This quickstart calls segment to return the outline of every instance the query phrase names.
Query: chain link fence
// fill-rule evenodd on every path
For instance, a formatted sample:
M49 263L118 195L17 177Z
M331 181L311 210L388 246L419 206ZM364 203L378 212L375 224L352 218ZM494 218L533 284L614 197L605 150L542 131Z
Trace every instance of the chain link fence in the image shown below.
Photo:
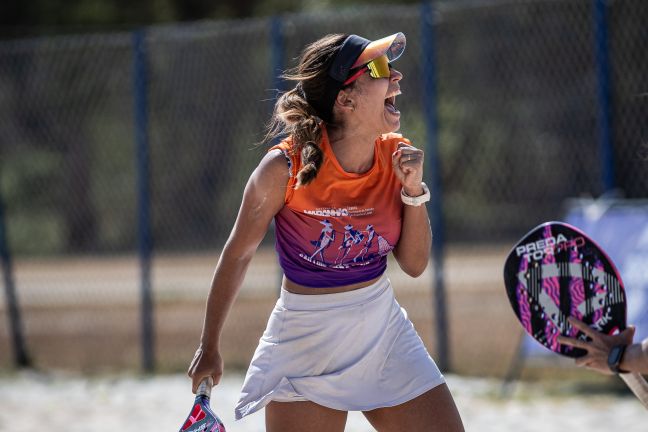
M450 247L467 251L465 259L491 265L492 281L449 277L452 346L458 361L466 351L453 324L476 314L480 300L455 294L456 285L489 285L500 291L499 264L489 261L493 247L510 244L536 223L562 217L564 199L616 192L631 198L647 198L646 155L648 104L648 3L641 0L565 0L501 1L437 1L426 15L423 5L358 8L255 19L147 27L140 32L57 37L0 42L0 197L4 203L6 236L14 263L15 285L24 324L26 342L35 363L44 367L70 367L92 370L138 367L140 356L140 266L137 255L141 223L147 224L152 240L153 327L158 368L175 370L188 364L199 337L204 304L213 268L236 216L245 181L266 150L259 145L280 83L276 71L291 67L303 46L327 33L356 33L372 39L403 30L408 38L407 50L396 66L404 75L399 107L403 113L402 132L423 149L437 133L446 238ZM251 269L228 323L226 345L233 364L246 364L277 294L279 275L269 233ZM424 297L402 295L427 344L435 341L428 272L421 280L402 283ZM12 347L4 296L0 308L0 367L10 367ZM428 55L435 55L437 92L431 95L424 85L423 65ZM147 146L147 188L140 190L142 165L136 151L143 142ZM610 120L611 155L604 159L606 140L601 132L602 116ZM430 129L425 112L433 96L439 130ZM511 352L510 337L503 336L501 344L489 342L495 350ZM603 57L596 41L603 33L607 38ZM600 6L608 13L604 21L594 19ZM433 41L434 53L425 52L425 39ZM513 321L490 319L495 328ZM613 184L604 183L605 172L613 172ZM149 211L142 220L142 199ZM134 49L139 34L142 51ZM609 88L607 103L600 91ZM476 250L487 250L481 259Z

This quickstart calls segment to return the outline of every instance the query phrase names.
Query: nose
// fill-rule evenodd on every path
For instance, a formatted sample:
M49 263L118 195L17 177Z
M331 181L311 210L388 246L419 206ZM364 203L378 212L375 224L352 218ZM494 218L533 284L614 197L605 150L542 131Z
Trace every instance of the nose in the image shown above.
M399 71L393 68L390 69L391 72L390 77L390 81L396 82L400 81L403 77L403 74Z

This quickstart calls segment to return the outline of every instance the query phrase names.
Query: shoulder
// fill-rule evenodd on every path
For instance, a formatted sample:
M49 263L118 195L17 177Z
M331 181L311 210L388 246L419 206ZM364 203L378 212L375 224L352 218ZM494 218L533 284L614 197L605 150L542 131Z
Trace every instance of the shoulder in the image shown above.
M288 154L280 148L271 148L264 156L259 163L252 176L266 183L278 182L284 185L284 187L290 176L290 163L287 170L287 159L290 161Z
M295 148L291 138L290 137L275 145L268 150L268 154L281 155L285 168L287 164L287 170L290 177L296 177L296 173L298 172L301 159L300 154Z
M284 198L286 187L289 177L284 156L279 150L271 150L263 157L250 176L245 188L242 208L255 217L260 217L263 215L270 217L277 213L284 204Z

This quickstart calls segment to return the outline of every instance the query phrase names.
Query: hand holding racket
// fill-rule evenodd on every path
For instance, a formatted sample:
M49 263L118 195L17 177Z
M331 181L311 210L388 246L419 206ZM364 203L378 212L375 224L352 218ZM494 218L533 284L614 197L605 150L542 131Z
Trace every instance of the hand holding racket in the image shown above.
M199 384L193 406L187 418L178 432L225 432L224 425L215 413L211 410L209 401L213 384L213 379L209 377L202 380Z
M559 354L575 358L587 356L586 343L596 331L613 338L629 336L627 332L612 336L626 329L626 299L624 287L618 271L610 259L600 247L584 233L569 225L561 222L547 222L531 230L516 244L507 257L504 268L504 278L508 297L518 319L528 334L548 349ZM648 409L648 384L639 373L623 373L619 375ZM563 344L564 337L574 339L584 343ZM590 330L585 330L569 317L580 320Z
M620 345L624 345L628 346L632 344L635 330L634 327L628 327L620 333L615 335L609 335L601 333L591 328L584 323L574 318L569 318L569 323L580 330L589 340L578 339L561 336L557 339L559 343L583 349L587 354L574 360L577 366L585 367L607 375L612 375L615 373L608 367L608 356L611 349L615 346Z

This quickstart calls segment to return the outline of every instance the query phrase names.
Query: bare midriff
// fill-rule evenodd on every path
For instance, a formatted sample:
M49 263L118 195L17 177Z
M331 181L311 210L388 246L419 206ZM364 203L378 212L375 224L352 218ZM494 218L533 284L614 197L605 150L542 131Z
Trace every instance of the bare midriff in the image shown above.
M329 294L351 291L370 286L380 279L379 277L364 282L348 285L336 287L318 288L304 286L293 282L289 280L284 275L283 280L283 288L291 293L308 295Z

